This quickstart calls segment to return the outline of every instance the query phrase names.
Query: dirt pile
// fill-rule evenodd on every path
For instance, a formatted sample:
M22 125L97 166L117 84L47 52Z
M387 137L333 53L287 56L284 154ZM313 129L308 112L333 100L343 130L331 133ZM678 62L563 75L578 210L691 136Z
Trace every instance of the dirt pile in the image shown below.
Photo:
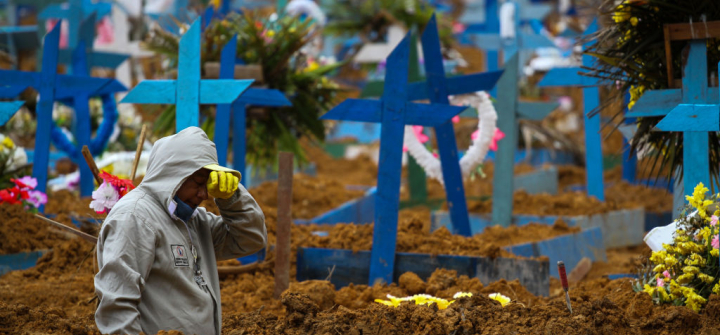
M106 217L106 214L98 214L88 206L92 200L90 197L82 198L78 198L78 196L67 190L61 190L56 192L52 192L48 194L48 202L45 207L45 213L52 214L62 214L79 217L100 219Z
M333 180L344 185L357 185L374 186L377 182L378 167L371 158L365 155L361 155L353 159L337 159L330 156L321 148L315 145L309 144L303 141L302 146L308 156L308 159L316 164L317 177L322 179Z
M623 209L622 205L611 201L602 202L581 192L569 192L556 195L544 194L529 194L523 190L514 192L513 203L513 213L527 215L553 215L562 216L591 215L610 212L608 211ZM482 201L468 201L468 207L469 211L477 213L490 213L492 209L492 199Z
M12 205L5 203L0 204L0 254L8 254L47 249L60 242L65 240L69 237L68 234L58 228L52 227L47 223L35 217L30 213L26 212L21 205ZM71 225L66 217L61 217L57 219L67 225Z

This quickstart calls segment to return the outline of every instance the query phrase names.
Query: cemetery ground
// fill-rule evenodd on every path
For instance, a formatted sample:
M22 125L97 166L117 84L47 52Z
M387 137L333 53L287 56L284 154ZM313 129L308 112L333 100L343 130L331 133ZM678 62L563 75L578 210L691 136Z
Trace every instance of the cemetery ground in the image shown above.
M291 286L278 301L273 298L274 256L271 251L260 265L245 273L222 276L223 334L607 334L715 334L720 332L720 297L713 295L701 314L684 307L653 304L646 293L634 291L629 278L610 280L607 275L634 273L651 251L645 246L607 249L607 262L594 262L584 277L571 280L570 294L574 314L568 312L559 280L551 279L549 297L533 295L517 281L482 282L450 270L438 269L427 279L410 272L401 275L398 282L390 285L352 285L340 288L325 280L296 281L296 252L299 246L370 251L372 244L372 224L292 225ZM0 278L0 334L39 334L52 333L85 334L97 333L94 320L93 244L67 235L26 213L20 207L3 204L0 208L0 216L7 218L0 226L0 254L51 249L30 269L10 272ZM397 252L519 258L502 247L537 241L578 232L580 228L558 221L553 224L532 224L520 227L493 227L471 237L454 236L445 228L430 232L430 209L418 207L400 210ZM293 219L313 218L363 194L347 185L374 185L376 167L370 158L334 159L317 150L310 150L311 159L317 163L317 177L295 174L293 186ZM607 188L607 202L600 203L580 192L561 192L557 195L515 193L514 213L576 215L639 207L652 211L668 211L672 196L664 191L619 182ZM64 224L72 225L71 216L97 217L87 207L90 199L79 199L70 192L51 193L46 212ZM472 292L472 297L458 299L446 309L430 306L405 304L392 308L373 302L390 294L399 297L417 294L427 294L450 300L456 292ZM249 190L261 205L266 216L269 245L275 244L277 182L267 182ZM486 164L486 178L466 182L466 194L478 196L492 193L492 164ZM560 167L560 184L575 184L583 179L584 169L576 167ZM486 296L492 293L500 293L510 298L512 302L505 307ZM490 209L487 201L470 201L470 212ZM428 180L429 196L442 195L442 187ZM605 172L607 181L619 181L619 173L614 169ZM520 164L516 169L516 175L532 171L534 167ZM82 229L95 235L97 226L85 224ZM208 201L202 205L217 214L213 201ZM240 265L237 260L219 262L220 266ZM347 174L350 165L356 173ZM328 269L329 280L334 269Z

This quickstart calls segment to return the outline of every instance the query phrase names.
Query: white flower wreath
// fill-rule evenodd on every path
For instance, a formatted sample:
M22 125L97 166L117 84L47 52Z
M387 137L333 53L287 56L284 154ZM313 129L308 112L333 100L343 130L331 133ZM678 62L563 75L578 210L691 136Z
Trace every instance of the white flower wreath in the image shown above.
M460 165L463 179L469 176L485 158L494 140L500 139L496 135L497 113L490 99L489 95L485 92L478 92L471 95L451 97L451 101L453 105L461 105L474 107L478 112L478 135L473 140L465 155L460 160ZM405 126L404 142L408 152L425 171L427 176L436 180L443 184L442 167L439 159L432 154L420 141L414 133L412 126Z

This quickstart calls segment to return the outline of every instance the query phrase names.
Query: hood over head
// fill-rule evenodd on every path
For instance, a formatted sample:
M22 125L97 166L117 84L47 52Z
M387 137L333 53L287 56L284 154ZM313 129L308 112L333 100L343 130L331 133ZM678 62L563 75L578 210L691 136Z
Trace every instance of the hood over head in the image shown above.
M216 147L203 130L197 127L189 127L171 136L165 137L155 142L148 161L147 172L139 187L170 209L170 203L174 203L173 197L184 181L196 171L208 165L218 164Z

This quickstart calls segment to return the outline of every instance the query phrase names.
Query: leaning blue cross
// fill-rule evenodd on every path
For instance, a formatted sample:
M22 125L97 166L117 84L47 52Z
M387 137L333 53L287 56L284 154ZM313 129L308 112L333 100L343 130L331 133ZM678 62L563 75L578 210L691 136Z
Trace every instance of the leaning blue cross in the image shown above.
M49 5L37 15L39 19L63 19L67 20L69 25L68 34L68 48L72 50L76 47L81 35L81 23L92 14L95 14L98 19L110 14L112 7L111 3L102 2L94 3L90 0L69 0L68 6L64 6L59 4Z
M707 47L705 39L690 40L690 49L683 75L681 89L675 89L653 90L645 92L626 116L630 118L665 116L655 127L661 131L670 131L683 132L683 183L685 187L675 188L675 192L682 192L686 195L692 195L694 186L701 182L706 186L710 184L709 143L708 132L720 132L720 114L718 87L708 88ZM681 203L675 203L673 208L679 208L684 202L683 197L675 197Z
M245 141L246 135L246 110L248 106L278 107L291 105L290 101L278 90L272 89L248 88L240 97L230 104L218 104L215 123L215 134L214 139L218 153L218 160L220 165L225 165L227 161L230 123L232 114L233 136L233 169L246 173L246 145ZM234 73L236 61L237 41L236 34L225 46L221 52L220 79L234 79ZM245 185L246 179L241 181Z
M588 195L595 197L601 201L605 200L604 192L603 161L601 139L601 124L600 115L596 110L600 103L600 86L611 84L606 80L602 80L579 74L583 69L579 67L571 67L567 68L557 68L550 70L538 84L539 87L583 86L585 145L586 178ZM594 43L587 37L596 33L598 28L597 21L593 21L584 32L584 37L589 40L584 44L585 50ZM582 56L583 67L590 68L595 64L592 56L586 54Z
M22 106L24 103L24 101L13 101L9 102L0 102L0 127L4 126L15 114Z
M410 88L408 84L408 63L410 43L409 33L389 56L385 82L387 87L380 100L348 99L321 117L321 119L346 120L382 123L380 146L380 152L374 226L369 283L373 285L377 280L392 283L397 236L402 147L405 124L435 127L447 122L454 116L462 112L466 108L436 104L425 104L409 103Z
M58 50L60 25L56 25L53 29L45 38L42 59L42 72L26 72L11 70L0 70L0 85L6 88L5 92L14 91L19 92L28 87L33 87L38 91L40 98L37 105L37 123L35 143L35 152L33 166L33 175L38 181L38 190L45 191L47 182L47 172L48 168L53 105L56 100L67 99L81 94L96 95L120 84L113 79L85 77L70 75L58 75L56 71L58 62Z
M178 80L146 80L141 82L125 96L121 103L156 104L176 104L176 131L180 131L188 127L199 125L199 104L228 104L234 101L252 84L253 80L235 80L229 79L201 80L200 64L201 60L201 23L198 18L190 27L180 40L178 68Z
M92 94L80 93L69 99L64 99L63 102L74 107L75 123L73 130L75 141L70 157L79 165L80 175L80 196L90 196L94 189L94 178L88 165L82 163L81 148L86 144L93 155L99 154L105 147L114 127L117 116L114 93L128 90L118 82ZM58 62L63 63L70 63L74 75L84 77L90 77L91 66L100 66L114 69L122 63L129 56L125 55L103 52L92 52L92 46L95 36L95 20L96 14L92 12L81 24L79 30L80 34L78 43L74 50L63 49L59 51ZM95 141L91 139L92 130L89 105L90 97L100 95L103 100L103 109L114 109L110 111L104 111L103 129L98 129ZM59 129L54 129L52 138L57 145L63 135ZM115 116L110 120L104 120L111 115Z
M493 183L492 210L492 223L507 226L512 223L514 161L515 153L518 143L518 119L541 120L558 107L558 103L534 102L518 102L519 94L518 86L520 66L517 53L506 63L504 72L497 85L498 93L496 107L498 114L497 127L505 134L505 138L499 141L495 159L495 171Z

